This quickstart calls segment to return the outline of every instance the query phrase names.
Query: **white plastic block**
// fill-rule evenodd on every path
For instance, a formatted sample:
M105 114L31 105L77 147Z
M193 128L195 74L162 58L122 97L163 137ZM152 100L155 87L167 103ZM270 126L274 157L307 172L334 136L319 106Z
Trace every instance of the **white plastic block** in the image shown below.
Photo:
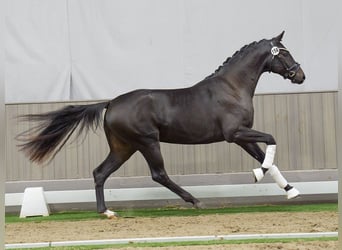
M20 214L20 218L23 218L31 216L49 216L49 209L44 195L44 191L42 187L34 187L32 188L26 188L24 192L21 210Z

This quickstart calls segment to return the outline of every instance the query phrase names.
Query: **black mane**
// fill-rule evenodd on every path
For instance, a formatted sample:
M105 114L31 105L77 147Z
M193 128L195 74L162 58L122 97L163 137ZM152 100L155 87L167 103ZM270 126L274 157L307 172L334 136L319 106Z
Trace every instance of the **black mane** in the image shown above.
M266 40L267 39L263 39L258 42L255 41L242 47L241 49L236 51L232 56L227 58L213 73L206 77L204 78L207 79L213 76L222 69L222 67L226 66L231 60L232 59L239 55L240 56L246 53L246 52L250 52L248 51L253 48L254 49L256 45L258 45L262 42Z

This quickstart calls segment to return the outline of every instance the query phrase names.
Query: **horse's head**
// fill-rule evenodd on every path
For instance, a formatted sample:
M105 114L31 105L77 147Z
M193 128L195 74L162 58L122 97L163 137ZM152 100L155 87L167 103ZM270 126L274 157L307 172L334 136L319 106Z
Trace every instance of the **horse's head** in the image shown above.
M282 75L286 79L290 79L292 83L296 83L299 84L303 83L305 79L305 75L299 63L296 62L290 53L288 49L285 48L281 41L284 34L284 30L280 35L270 40L270 56L269 71Z

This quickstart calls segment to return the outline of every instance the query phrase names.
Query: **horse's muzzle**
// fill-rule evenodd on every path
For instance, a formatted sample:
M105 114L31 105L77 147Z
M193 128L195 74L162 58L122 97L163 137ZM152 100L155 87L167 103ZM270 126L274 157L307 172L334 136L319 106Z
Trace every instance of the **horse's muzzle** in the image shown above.
M302 84L304 82L305 78L306 78L304 73L302 69L300 67L293 77L290 78L291 82L297 84Z

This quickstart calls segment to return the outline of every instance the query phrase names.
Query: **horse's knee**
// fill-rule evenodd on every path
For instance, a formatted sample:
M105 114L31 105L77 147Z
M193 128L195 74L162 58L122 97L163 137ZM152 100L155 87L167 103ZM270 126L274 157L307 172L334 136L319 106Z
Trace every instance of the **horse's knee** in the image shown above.
M96 169L94 170L93 171L93 175L95 186L103 186L105 181L105 178L101 172L100 172Z
M276 145L276 142L273 136L269 134L268 133L266 140L266 144L269 145Z

